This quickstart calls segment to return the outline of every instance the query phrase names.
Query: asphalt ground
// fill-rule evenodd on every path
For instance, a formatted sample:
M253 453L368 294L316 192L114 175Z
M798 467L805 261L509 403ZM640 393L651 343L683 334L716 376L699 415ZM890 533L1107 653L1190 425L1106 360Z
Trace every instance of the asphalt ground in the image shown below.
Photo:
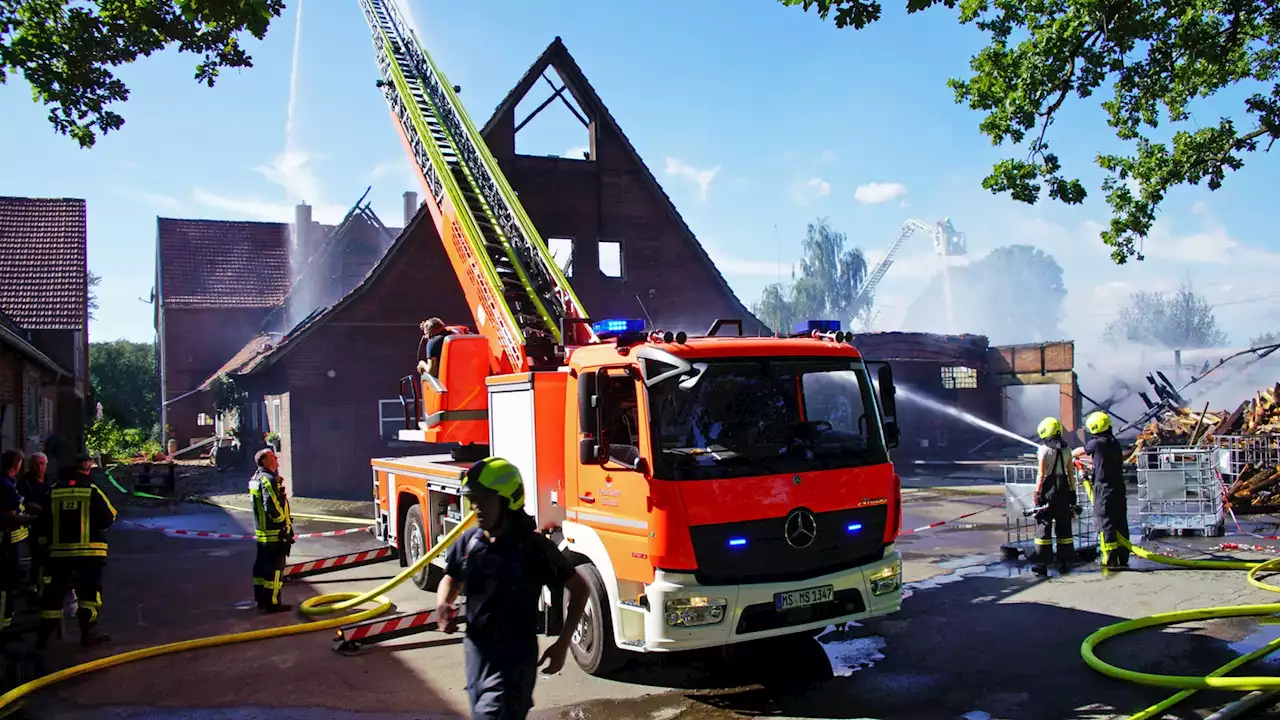
M1103 574L1094 564L1042 581L1021 561L1005 562L999 549L1006 540L1003 509L992 509L961 521L902 537L908 596L900 613L822 635L737 646L731 651L637 658L623 674L608 680L589 677L572 665L538 682L534 717L671 719L757 717L1034 719L1123 717L1167 697L1169 691L1116 682L1089 669L1078 656L1082 639L1100 626L1157 612L1213 605L1280 601L1275 595L1249 587L1242 572L1169 569L1135 559L1129 572ZM353 657L336 654L330 631L150 659L67 681L25 701L20 712L35 720L135 719L388 720L467 717L460 640L431 632L364 649ZM56 643L47 659L54 668L161 643L299 622L296 615L261 616L250 607L253 542L180 537L123 523L111 531L111 557L105 583L102 628L115 636L111 646L88 649ZM1099 654L1127 668L1175 674L1203 674L1276 636L1274 627L1260 628L1252 619L1187 625L1165 632L1148 631L1110 641ZM1002 489L988 480L933 479L907 480L904 528L913 528L958 517L1000 502ZM178 529L233 533L251 532L250 516L204 505L154 502L120 507L123 520ZM311 594L371 588L400 570L393 562L313 577L286 586L286 601L296 604ZM371 535L356 534L298 542L291 562L377 547ZM1166 552L1197 557L1223 541L1276 545L1253 538L1174 538L1159 545ZM1205 717L1240 693L1200 693L1166 717ZM389 594L400 612L434 606L433 596L406 583ZM346 529L352 525L300 520L299 533ZM1264 675L1280 666L1262 662ZM1238 553L1257 560L1267 555Z

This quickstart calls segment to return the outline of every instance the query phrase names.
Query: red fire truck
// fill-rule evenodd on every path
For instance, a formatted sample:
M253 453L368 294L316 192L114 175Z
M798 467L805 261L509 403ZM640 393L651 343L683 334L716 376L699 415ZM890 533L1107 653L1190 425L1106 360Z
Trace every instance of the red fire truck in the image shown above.
M416 373L400 381L407 422L403 440L456 444L448 455L372 459L377 537L398 550L403 565L413 563L460 522L467 509L459 493L464 472L472 460L491 454L505 457L523 472L528 510L585 577L592 593L583 621L572 632L574 659L590 674L611 673L635 653L676 651L821 630L828 625L891 613L901 606L901 555L893 546L901 525L901 486L887 453L897 442L892 372L888 364L865 361L836 323L816 322L790 337L747 337L739 320L718 320L703 335L649 329L641 319L590 320L455 95L396 9L386 0L360 0L373 33L386 99L428 191L427 202L474 314L475 333L447 336L437 376ZM543 598L547 632L561 632L562 604L548 593ZM414 582L433 590L442 571L430 566Z

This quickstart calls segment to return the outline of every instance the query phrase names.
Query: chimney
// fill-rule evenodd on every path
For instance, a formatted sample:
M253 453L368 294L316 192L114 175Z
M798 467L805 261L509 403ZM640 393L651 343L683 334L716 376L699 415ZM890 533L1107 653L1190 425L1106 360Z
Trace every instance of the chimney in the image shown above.
M304 203L299 203L295 209L295 219L293 235L293 248L298 257L304 262L309 259L310 249L306 241L311 229L312 215L312 207Z
M408 191L403 194L404 202L403 211L404 215L403 226L407 228L417 212L419 205L417 192Z

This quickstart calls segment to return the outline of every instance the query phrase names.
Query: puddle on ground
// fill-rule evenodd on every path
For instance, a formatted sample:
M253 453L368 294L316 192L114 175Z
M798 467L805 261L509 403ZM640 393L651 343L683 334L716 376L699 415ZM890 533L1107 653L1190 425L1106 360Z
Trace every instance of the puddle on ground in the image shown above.
M1260 649L1265 645L1280 637L1280 625L1272 624L1262 624L1252 633L1243 639L1227 645L1234 651L1242 655L1250 653ZM1280 666L1280 650L1254 662L1273 667Z
M860 623L850 623L843 629L832 626L816 638L827 656L834 677L848 677L857 671L871 667L885 658L883 651L887 643L882 636L856 637L846 637L847 628L861 627Z

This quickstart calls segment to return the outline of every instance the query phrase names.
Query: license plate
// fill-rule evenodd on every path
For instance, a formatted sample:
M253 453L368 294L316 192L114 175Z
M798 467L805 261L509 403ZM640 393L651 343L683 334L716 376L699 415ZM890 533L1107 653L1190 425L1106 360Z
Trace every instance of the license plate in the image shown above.
M775 605L777 610L784 610L805 607L832 601L834 597L833 585L822 586L775 594Z

